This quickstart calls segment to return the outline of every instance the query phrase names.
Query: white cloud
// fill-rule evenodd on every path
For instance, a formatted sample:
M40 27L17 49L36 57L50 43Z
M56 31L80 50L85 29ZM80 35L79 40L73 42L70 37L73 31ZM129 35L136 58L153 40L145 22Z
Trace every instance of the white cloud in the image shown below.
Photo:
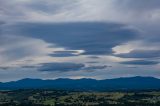
M25 37L19 36L12 36L6 35L4 36L0 36L0 65L2 66L6 66L15 64L19 61L20 61L31 58L42 57L46 56L53 51L51 47L50 49L49 46L52 44L47 43L42 40Z
M120 0L44 0L31 0L14 0L10 1L6 0L2 0L0 1L1 5L1 11L0 9L1 16L1 20L6 21L23 21L36 22L34 21L43 22L63 22L84 21L110 21L124 23L134 25L141 25L147 22L149 24L153 23L157 23L160 19L160 13L159 15L160 8L158 5L160 2L158 1L148 0L150 1L143 1L145 0L140 1L124 0L118 1Z

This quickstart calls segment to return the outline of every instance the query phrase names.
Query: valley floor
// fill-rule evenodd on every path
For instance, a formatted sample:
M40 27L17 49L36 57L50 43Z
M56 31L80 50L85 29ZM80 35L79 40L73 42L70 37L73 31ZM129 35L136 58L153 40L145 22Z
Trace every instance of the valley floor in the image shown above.
M47 90L30 89L26 90L22 90L4 91L0 91L0 106L160 106L160 91L143 91L125 92L117 92L119 91L111 92L85 92L73 91L53 90Z

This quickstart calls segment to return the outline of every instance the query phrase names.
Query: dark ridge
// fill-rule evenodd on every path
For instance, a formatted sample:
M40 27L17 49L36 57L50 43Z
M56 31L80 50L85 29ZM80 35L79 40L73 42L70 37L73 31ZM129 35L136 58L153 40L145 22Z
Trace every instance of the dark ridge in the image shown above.
M159 79L152 77L143 77L138 76L134 77L129 77L123 78L109 79L101 80L82 78L84 79L71 79L63 78L52 80L33 79L28 78L16 81L7 82L3 83L0 83L0 89L3 90L22 89L55 89L70 90L74 90L93 91L103 91L122 90L145 90L156 89L160 89L160 79Z

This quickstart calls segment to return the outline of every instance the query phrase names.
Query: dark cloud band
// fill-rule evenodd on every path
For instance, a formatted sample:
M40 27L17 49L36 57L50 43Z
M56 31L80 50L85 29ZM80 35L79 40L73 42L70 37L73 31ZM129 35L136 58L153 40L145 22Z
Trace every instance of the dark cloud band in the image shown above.
M52 71L50 72L55 71L64 72L71 71L75 71L79 70L84 67L86 66L84 64L80 64L76 63L78 64L74 63L69 63L65 62L67 63L45 63L41 65L42 66L37 69L40 71L49 71L47 72Z
M35 23L33 24L29 23L25 23L13 26L11 27L14 27L16 31L16 34L22 34L28 36L28 35L35 38L42 39L50 43L53 43L60 47L62 47L73 50L82 50L86 51L82 54L86 55L90 55L109 54L113 53L112 48L116 46L129 41L132 40L138 36L137 31L128 28L124 25L115 23L109 23L91 22L81 22L77 23L61 23L49 24Z
M114 56L116 56L124 58L156 58L160 57L160 50L134 50L129 53L124 53L116 55Z
M132 65L155 65L159 63L160 62L155 61L151 61L143 60L135 60L131 61L120 62L121 64Z

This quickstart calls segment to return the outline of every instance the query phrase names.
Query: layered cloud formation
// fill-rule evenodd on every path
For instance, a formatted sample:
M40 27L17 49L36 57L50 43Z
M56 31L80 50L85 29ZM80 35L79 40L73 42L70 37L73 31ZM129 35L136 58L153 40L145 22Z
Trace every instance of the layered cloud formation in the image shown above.
M71 78L94 78L101 79L117 77L131 76L135 76L139 75L144 76L150 76L159 77L160 61L160 33L159 29L160 15L160 1L156 0L142 0L138 1L128 0L33 0L0 0L0 80L3 81L15 80L28 77L33 78L39 78L48 79L64 77Z

